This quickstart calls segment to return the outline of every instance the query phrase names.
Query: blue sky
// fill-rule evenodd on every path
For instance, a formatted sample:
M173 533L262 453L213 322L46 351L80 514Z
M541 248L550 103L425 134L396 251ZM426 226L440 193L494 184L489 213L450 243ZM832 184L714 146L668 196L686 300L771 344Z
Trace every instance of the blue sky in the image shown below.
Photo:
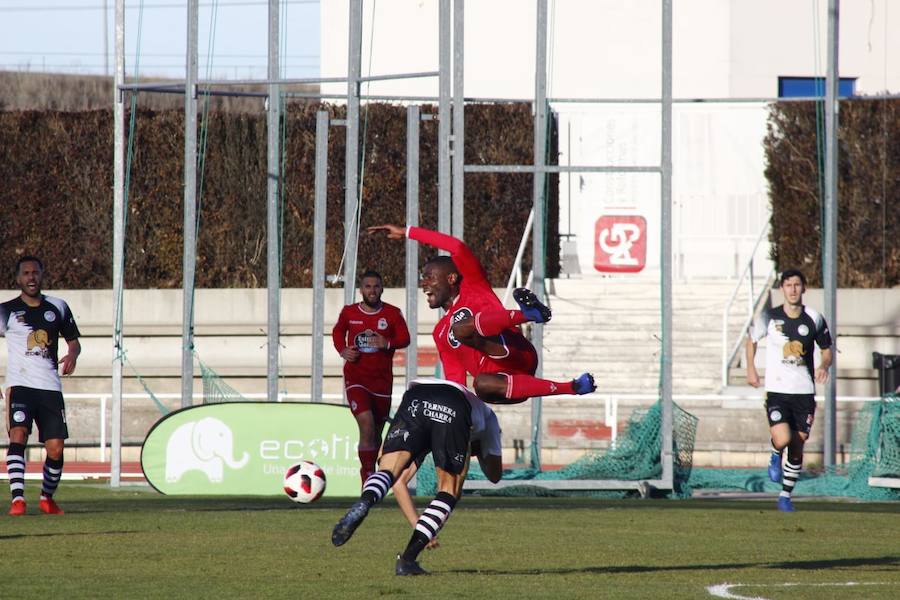
M115 66L115 0L0 0L0 70L89 74L103 74L107 63L110 75ZM263 78L266 74L268 0L199 0L199 73L201 78ZM186 40L186 0L126 0L126 74L130 80L138 70L142 77L183 78ZM281 45L283 73L285 77L311 77L319 74L319 0L281 0L283 37ZM108 60L104 59L104 5L107 6L107 36Z

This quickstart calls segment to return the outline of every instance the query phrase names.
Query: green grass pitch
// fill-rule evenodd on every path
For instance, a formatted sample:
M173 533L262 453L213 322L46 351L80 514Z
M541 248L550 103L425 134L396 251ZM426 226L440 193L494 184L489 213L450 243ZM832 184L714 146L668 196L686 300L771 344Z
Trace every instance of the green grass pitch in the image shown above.
M2 596L10 598L386 598L600 598L677 599L681 598L858 599L900 598L900 503L854 503L799 500L794 515L775 512L774 501L692 500L604 500L561 498L464 498L440 536L441 548L423 553L419 561L433 576L401 579L393 574L394 557L405 545L411 532L391 499L376 509L346 545L335 549L330 542L331 528L352 500L324 500L312 506L295 505L286 498L222 498L166 497L140 487L111 490L104 485L63 483L57 497L67 515L57 517L38 514L35 485L28 486L29 514L22 518L0 517ZM725 594L713 597L710 586Z

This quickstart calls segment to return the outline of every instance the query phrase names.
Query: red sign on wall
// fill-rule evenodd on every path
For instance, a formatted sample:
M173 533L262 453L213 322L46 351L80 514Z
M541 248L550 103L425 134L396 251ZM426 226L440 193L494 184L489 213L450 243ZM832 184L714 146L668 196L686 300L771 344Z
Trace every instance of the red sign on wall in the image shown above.
M595 249L594 266L597 271L604 272L633 273L641 271L646 263L646 236L647 230L645 217L637 215L601 216L597 221L595 227Z

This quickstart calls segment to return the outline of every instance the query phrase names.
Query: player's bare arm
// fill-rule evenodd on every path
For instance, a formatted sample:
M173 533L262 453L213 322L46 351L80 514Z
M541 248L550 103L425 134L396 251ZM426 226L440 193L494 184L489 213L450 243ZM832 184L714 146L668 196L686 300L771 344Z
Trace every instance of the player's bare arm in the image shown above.
M81 352L81 345L77 338L71 341L67 341L68 351L66 355L60 359L60 363L62 366L62 375L70 375L75 371L77 359Z
M369 235L381 232L386 232L388 239L399 240L406 238L406 229L407 228L392 224L385 224L381 225L373 226L367 228Z
M828 348L821 351L821 360L819 365L815 371L815 382L821 384L825 384L828 380L828 371L831 365L833 358L833 353L832 348Z
M748 384L753 387L760 387L760 379L755 366L755 358L757 346L757 343L748 337L746 344L746 374Z

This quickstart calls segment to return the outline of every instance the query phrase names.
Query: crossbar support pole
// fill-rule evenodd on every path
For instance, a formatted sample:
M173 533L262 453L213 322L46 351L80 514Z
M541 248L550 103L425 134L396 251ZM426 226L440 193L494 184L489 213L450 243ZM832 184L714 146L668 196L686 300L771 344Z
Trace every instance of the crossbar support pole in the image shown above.
M418 375L418 349L417 345L418 323L417 299L418 295L418 242L406 238L406 252L405 283L406 291L406 317L410 331L410 343L406 350L406 385ZM419 226L419 158L420 110L417 105L408 105L407 110L406 221L407 226Z
M325 259L327 228L327 192L329 121L329 112L318 110L316 122L314 232L318 234L314 236L313 249L313 309L312 348L311 397L313 402L322 402L324 362L323 354L324 348Z
M113 92L114 114L114 167L113 214L113 290L114 296L113 332L112 395L111 420L110 487L120 488L121 478L122 409L123 335L122 329L124 304L124 235L125 213L124 208L125 186L125 116L124 93L117 87L124 84L125 76L125 13L124 0L116 0L115 13L115 40L116 58L115 81L116 87Z
M673 306L672 292L672 104L673 79L672 74L673 58L673 9L672 0L662 0L662 46L661 165L661 270L662 322L661 374L660 391L662 404L661 447L662 480L671 488L674 481L673 430L673 385L672 354L673 350L672 331Z
M359 195L359 123L361 58L362 46L362 0L350 0L349 11L349 36L346 127L345 202L344 231L345 236L344 277L344 304L349 305L354 301L356 282L357 249L358 245L357 214L361 199Z
M191 92L198 77L198 27L199 17L198 0L187 0L186 79L184 101L184 138L183 251L182 362L181 387L182 391L181 408L192 405L193 385L194 313L194 298L196 263L197 229L197 97Z
M537 0L536 51L533 154L535 170L533 178L533 211L534 215L532 237L533 258L532 263L533 280L530 285L532 290L542 301L546 301L544 284L546 255L545 248L545 236L546 218L545 203L546 173L539 169L546 164L548 117L546 96L547 84L547 51L548 23L547 0ZM532 398L531 414L532 426L531 467L540 470L541 462L541 428L542 398ZM539 358L542 357L543 341L543 324L534 324L532 330L532 341ZM535 376L542 377L542 360L539 364Z
M823 273L823 286L825 294L825 319L832 331L837 332L837 245L838 225L837 221L838 203L838 125L839 71L838 67L839 27L839 0L828 0L828 55L825 110L825 173ZM834 466L836 458L836 382L838 353L832 351L832 361L829 371L829 377L825 386L824 445L823 463L827 467Z
M460 240L464 239L465 206L464 201L464 183L465 179L464 160L465 133L464 128L464 117L465 113L464 96L464 0L454 0L453 11L453 70L452 143L452 223L451 227L452 235Z
M451 47L452 43L451 30L452 17L451 12L451 0L440 0L439 5L439 96L438 117L439 121L438 140L439 147L438 154L438 230L443 233L452 233L451 212L451 176L450 143L452 126L451 119Z
M267 120L267 310L268 314L267 341L267 393L269 401L278 401L278 386L280 335L280 310L281 258L279 217L280 170L281 153L280 148L280 131L281 109L280 87L276 82L268 85ZM275 81L279 74L279 0L269 0L268 15L268 78Z

